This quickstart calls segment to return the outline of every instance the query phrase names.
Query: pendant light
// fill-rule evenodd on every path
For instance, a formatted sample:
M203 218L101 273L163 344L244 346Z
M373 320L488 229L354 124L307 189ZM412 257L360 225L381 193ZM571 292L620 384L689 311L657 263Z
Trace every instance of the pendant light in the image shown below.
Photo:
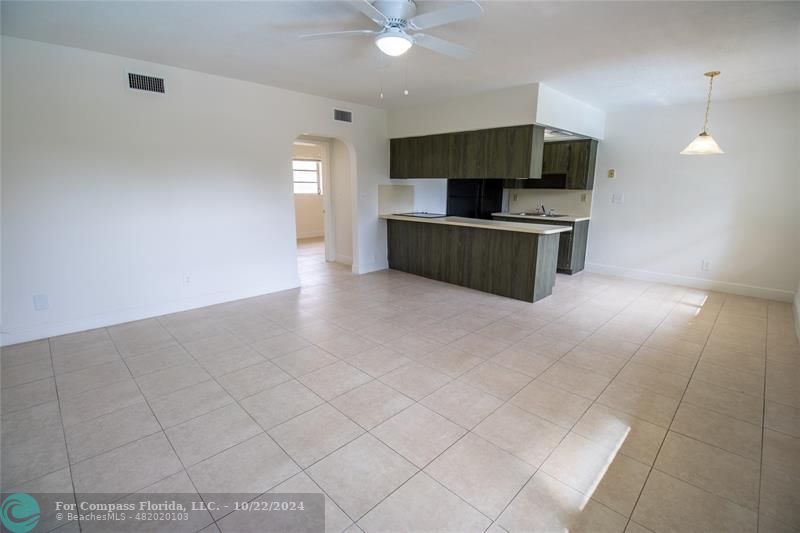
M721 73L718 71L710 71L703 74L709 78L709 88L703 130L680 154L685 155L715 155L724 154L724 152L708 132L707 129L711 98L711 94L713 86L713 79Z

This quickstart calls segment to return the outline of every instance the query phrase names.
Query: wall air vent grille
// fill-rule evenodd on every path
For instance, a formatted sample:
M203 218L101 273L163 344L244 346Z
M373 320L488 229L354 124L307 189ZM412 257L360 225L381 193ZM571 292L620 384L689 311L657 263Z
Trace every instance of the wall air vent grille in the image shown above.
M129 87L132 89L161 93L165 93L164 83L164 79L155 77L132 73L128 73Z
M343 110L339 109L334 109L334 121L348 123L352 123L352 111Z

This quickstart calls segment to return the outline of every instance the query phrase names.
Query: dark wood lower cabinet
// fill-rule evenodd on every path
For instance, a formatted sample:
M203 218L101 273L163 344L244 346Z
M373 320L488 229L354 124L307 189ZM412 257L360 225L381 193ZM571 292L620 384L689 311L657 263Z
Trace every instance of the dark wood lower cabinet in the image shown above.
M559 221L557 218L552 220L526 219L511 217L493 216L493 219L514 222L520 222L553 225L568 226L572 227L572 231L568 232L560 233L558 253L557 268L557 272L571 275L582 271L585 267L586 252L588 237L589 220L574 222Z
M410 221L388 220L388 244L390 268L507 297L532 302L550 295L555 282L559 234L547 235Z

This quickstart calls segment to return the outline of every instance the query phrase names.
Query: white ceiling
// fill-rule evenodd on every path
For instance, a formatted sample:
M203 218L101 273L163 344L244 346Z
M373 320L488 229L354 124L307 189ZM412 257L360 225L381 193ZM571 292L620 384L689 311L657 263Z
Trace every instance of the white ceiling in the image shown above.
M439 100L451 96L542 81L554 88L606 110L704 100L707 80L701 74L714 68L723 72L715 83L715 97L726 98L800 90L800 2L548 2L483 0L483 17L434 29L430 33L476 49L474 57L463 62L415 47L401 59L384 57L367 37L349 40L297 41L296 36L302 33L374 27L372 22L345 2L275 1L244 2L2 1L2 34L105 52L377 106L398 107ZM448 2L420 0L418 13L440 8ZM410 95L402 95L406 77ZM378 98L381 79L385 100Z

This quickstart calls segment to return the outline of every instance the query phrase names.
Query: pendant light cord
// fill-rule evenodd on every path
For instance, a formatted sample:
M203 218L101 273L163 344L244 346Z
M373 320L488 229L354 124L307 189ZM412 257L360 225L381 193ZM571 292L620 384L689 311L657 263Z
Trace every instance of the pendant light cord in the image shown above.
M713 81L714 77L713 74L710 78L708 95L703 130L703 134L707 134L707 127L709 115L710 108L711 96L713 85Z

